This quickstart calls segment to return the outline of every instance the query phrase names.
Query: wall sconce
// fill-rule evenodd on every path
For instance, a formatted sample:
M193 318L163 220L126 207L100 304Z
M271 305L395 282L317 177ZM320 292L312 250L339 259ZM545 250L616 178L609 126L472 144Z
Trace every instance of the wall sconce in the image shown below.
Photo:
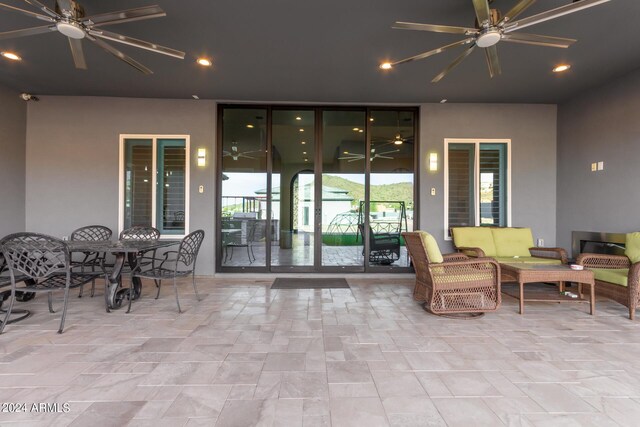
M435 152L431 152L433 153L429 153L429 171L433 172L437 172L438 168L438 154Z
M205 167L206 165L206 149L204 148L199 148L197 151L197 165L200 167Z

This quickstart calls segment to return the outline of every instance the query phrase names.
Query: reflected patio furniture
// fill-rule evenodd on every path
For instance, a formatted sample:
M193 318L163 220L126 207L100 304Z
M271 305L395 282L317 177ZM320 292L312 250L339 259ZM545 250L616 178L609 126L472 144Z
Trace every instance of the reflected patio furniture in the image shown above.
M500 266L496 261L490 258L470 258L460 253L442 255L434 238L426 232L417 231L401 233L406 243L416 274L416 283L413 296L416 301L424 302L424 307L434 314L440 315L471 314L475 316L497 310L501 303Z
M133 226L122 231L119 236L119 240L138 240L145 241L158 240L162 234L157 228L150 226ZM157 248L145 253L139 253L136 258L137 264L141 267L145 267L154 264L157 252ZM137 279L135 281L132 276L132 284L134 288L141 289L141 285ZM139 298L139 291L135 291L135 298ZM155 283L156 287L159 288L159 284L156 280ZM134 269L134 266L130 265L130 269Z
M175 293L176 301L179 312L181 311L176 280L179 277L185 277L192 276L192 283L197 300L200 301L195 279L195 273L197 257L205 234L203 230L196 230L183 238L177 251L165 251L163 259L156 259L158 264L153 264L144 268L137 266L132 273L132 277L137 278L145 278L157 281L158 287L156 299L159 297L162 280L167 280L172 279Z
M106 241L111 239L113 233L111 229L105 226L97 225L91 225L76 229L70 234L70 241ZM82 271L87 273L91 272L98 276L104 275L104 265L106 254L97 252L86 252L81 254L83 259L75 261L72 258L72 265L81 267ZM92 282L90 296L93 297L95 292L95 278ZM84 286L81 286L78 296L79 298L83 296Z
M400 258L401 238L400 233L379 232L375 233L373 229L370 225L369 230L369 262L385 265L391 264ZM364 224L358 224L358 229L364 239Z
M81 286L93 280L95 275L76 271L72 268L70 252L66 242L51 236L34 233L17 233L5 237L0 242L0 247L8 265L11 279L11 301L0 330L1 333L11 313L15 299L16 286L18 276L22 276L26 279L25 286L19 289L29 292L46 292L48 296L49 311L53 314L53 291L64 290L63 310L58 333L63 333L66 316L70 290Z
M233 258L234 248L246 248L249 261L251 265L256 259L253 249L254 244L264 241L266 237L266 220L255 220L251 219L241 221L241 227L238 233L237 229L222 229L223 235L223 246L225 249L225 257L224 262L226 262L229 248L231 248L231 253L229 257L229 261ZM235 222L239 220L234 220Z

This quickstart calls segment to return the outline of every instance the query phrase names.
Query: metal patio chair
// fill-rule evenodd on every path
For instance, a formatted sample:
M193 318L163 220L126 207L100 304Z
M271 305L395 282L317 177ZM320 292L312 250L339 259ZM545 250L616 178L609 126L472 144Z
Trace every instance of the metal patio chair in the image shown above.
M5 237L0 242L0 248L8 265L11 281L11 301L6 313L5 320L0 328L1 333L11 313L15 299L16 287L18 276L22 276L26 281L24 287L19 288L20 291L33 292L46 292L48 296L49 311L53 314L53 292L57 290L64 290L63 310L58 333L62 333L65 322L70 290L81 286L95 279L95 274L88 274L72 269L70 253L67 244L63 241L54 237L35 233L17 233Z
M158 284L156 299L158 299L160 292L162 280L173 280L174 291L179 312L181 311L176 280L180 277L185 277L192 276L192 283L197 300L200 301L195 279L195 272L197 257L205 234L203 230L196 230L183 238L177 251L168 251L163 254L164 259L156 259L157 264L154 263L145 267L139 265L132 273L132 277L152 279Z
M111 239L113 233L111 229L105 226L97 225L90 225L76 229L71 233L70 240L75 241L106 241ZM72 265L75 267L79 265L83 272L94 273L97 277L105 274L104 264L106 257L106 253L94 252L82 252L83 259L77 261L72 259ZM92 283L90 296L93 297L95 292L95 277ZM83 295L84 286L81 286L78 296L80 299Z
M7 315L7 310L2 308L3 303L12 296L11 287L12 282L5 259L0 251L0 314L4 314ZM8 317L2 322L2 325L16 322L24 319L30 316L30 311L22 309L16 310L12 310L12 314L19 316L9 320ZM14 296L19 301L27 301L33 298L33 294L31 293L25 294L20 292ZM26 278L21 275L19 276L15 276L16 283L23 282ZM10 288L8 289L2 289L4 288ZM0 332L2 330L0 326Z

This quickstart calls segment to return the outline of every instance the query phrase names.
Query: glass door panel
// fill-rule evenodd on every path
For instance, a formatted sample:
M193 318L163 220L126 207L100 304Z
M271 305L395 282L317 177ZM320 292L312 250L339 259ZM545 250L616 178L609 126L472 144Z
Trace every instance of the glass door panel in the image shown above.
M316 219L315 212L315 178L314 174L315 154L315 112L311 110L274 110L272 114L272 167L271 190L271 222L274 229L274 237L271 243L271 263L272 267L314 266L314 240Z
M370 165L369 240L369 266L374 267L384 266L409 267L409 260L401 233L405 231L413 231L414 209L414 145L415 136L414 112L398 110L382 111L373 110L370 116L371 148ZM364 215L364 203L359 210Z
M221 206L221 231L222 252L219 256L223 267L266 267L266 249L267 235L272 229L267 223L267 109L226 108L223 112L222 123L222 164L221 177L222 183Z
M365 133L366 123L366 111L337 110L339 111L323 111L322 136L322 175L321 202L321 266L326 267L364 267L363 246L362 234L358 222L360 217L359 210L361 204L365 199L365 170L367 157Z

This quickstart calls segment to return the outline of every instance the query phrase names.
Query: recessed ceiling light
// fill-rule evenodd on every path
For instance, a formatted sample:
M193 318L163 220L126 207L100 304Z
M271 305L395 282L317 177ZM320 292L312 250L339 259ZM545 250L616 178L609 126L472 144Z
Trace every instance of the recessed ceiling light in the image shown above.
M566 64L562 64L555 67L554 67L552 71L555 73L563 72L568 70L572 67L570 65Z
M212 60L211 60L207 58L201 57L202 58L198 58L196 62L200 65L203 66L209 67L212 66Z
M0 52L0 55L6 58L14 61L18 61L22 59L21 57L16 54L12 52Z
M352 129L354 130L352 131L358 132L360 129L358 127L356 127Z
M301 144L304 145L306 144L306 141L301 141Z
M374 118L372 117L369 119L372 123L374 120Z
M199 100L200 99L198 95L192 95L192 98L196 100Z
M349 154L349 152L347 151L342 152L345 154Z
M394 66L391 63L387 62L380 64L380 68L386 70L390 69Z
M255 127L254 126L253 124L247 124L246 127L251 129Z
M298 115L295 119L299 121L300 121L303 119L299 116Z
M439 102L442 104L446 103L448 100L447 99L443 99Z
M302 154L305 155L308 153L305 151L303 151Z
M357 132L362 133L365 131L362 129L361 129Z
M308 159L306 158L303 160L306 162L308 162Z
M302 128L299 129L300 132L304 132L304 129Z

